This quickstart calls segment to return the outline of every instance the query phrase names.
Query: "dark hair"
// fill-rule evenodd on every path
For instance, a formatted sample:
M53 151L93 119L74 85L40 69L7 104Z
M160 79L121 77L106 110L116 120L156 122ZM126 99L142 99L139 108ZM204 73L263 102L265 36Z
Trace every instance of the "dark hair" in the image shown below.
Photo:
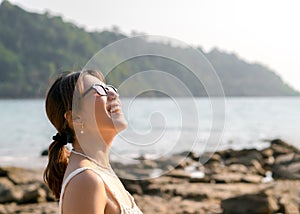
M58 136L66 136L67 142L73 143L76 137L73 129L69 127L68 123L64 116L67 111L73 111L73 106L76 101L75 107L76 106L80 105L80 94L82 94L82 84L77 84L77 83L82 83L82 79L85 74L89 74L94 76L98 78L103 81L105 81L101 73L96 71L90 70L80 72L70 72L64 73L59 75L50 88L47 94L46 99L46 111L48 118L58 132ZM52 142L48 149L48 163L46 168L44 172L44 180L53 193L56 199L59 199L64 175L66 169L68 164L68 152L65 146L66 142L62 142L59 137L54 137ZM73 97L76 99L73 104Z

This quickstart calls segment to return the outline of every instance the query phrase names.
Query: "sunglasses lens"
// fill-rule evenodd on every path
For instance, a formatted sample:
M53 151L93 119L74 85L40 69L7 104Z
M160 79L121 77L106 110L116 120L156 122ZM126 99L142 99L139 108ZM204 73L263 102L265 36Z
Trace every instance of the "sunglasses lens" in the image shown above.
M107 95L107 94L103 87L99 85L95 85L94 88L97 92L99 95Z
M110 91L114 92L118 94L118 90L113 86L109 85L107 87L109 91Z

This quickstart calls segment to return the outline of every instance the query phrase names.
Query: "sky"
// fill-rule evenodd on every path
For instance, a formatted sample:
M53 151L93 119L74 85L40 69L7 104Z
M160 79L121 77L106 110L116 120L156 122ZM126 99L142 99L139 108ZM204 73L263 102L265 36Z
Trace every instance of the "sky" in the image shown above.
M194 46L200 46L206 51L216 48L229 53L234 53L248 62L258 62L273 70L287 83L294 88L300 91L300 45L300 30L299 26L300 16L299 10L300 6L300 1L296 0L250 0L245 1L237 0L211 0L207 1L201 0L153 0L149 1L139 0L94 0L76 1L48 0L10 0L11 3L16 4L27 10L35 12L43 12L47 11L54 15L63 16L65 21L72 22L90 31L110 29L114 26L118 26L122 32L129 35L134 31L140 33L170 37Z

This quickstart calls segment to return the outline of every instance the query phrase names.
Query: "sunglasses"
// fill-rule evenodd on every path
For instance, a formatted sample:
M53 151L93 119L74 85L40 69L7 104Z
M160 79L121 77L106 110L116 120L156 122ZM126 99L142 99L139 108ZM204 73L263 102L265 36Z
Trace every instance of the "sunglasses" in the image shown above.
M115 86L109 85L103 85L99 84L95 84L91 86L88 90L83 93L82 97L83 97L89 92L92 90L94 90L101 96L106 96L108 95L108 91L111 91L117 93L115 94L119 94L117 88L113 87Z

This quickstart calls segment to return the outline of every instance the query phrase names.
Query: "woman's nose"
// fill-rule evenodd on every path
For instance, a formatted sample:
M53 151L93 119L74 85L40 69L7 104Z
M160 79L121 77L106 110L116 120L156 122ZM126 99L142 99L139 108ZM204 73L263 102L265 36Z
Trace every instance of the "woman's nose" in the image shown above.
M111 100L117 99L119 95L113 90L111 89L109 89L107 93L108 98Z

